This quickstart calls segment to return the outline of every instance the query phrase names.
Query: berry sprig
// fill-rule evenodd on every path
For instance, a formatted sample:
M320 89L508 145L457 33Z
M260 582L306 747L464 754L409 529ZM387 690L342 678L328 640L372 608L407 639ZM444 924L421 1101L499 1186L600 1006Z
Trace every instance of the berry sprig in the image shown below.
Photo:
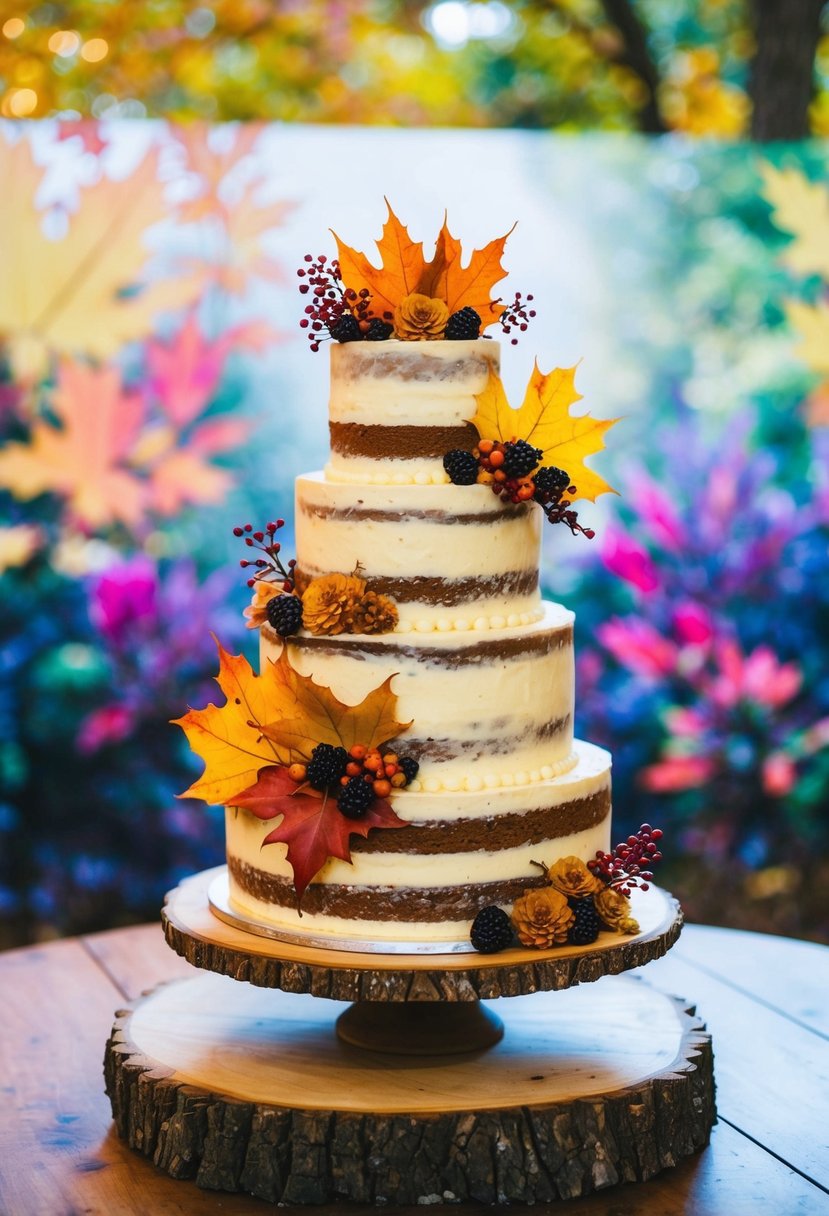
M303 259L308 266L297 269L297 275L302 281L299 287L300 294L312 296L312 301L304 307L305 316L300 322L300 327L306 331L313 351L318 351L326 329L330 338L343 342L362 340L384 340L392 335L391 313L384 313L383 317L370 317L371 294L366 287L357 292L346 287L342 280L338 259L328 259L324 253L315 258L307 253Z
M515 328L521 333L527 332L529 321L537 315L535 310L527 306L535 299L531 293L524 296L520 292L516 292L513 302L505 307L499 319L499 323L504 334L509 336ZM514 336L509 339L512 345L518 345L518 338Z
M505 442L482 439L471 452L455 448L443 457L444 468L452 483L457 485L488 484L497 496L514 504L531 501L539 503L549 523L564 523L574 535L581 533L588 539L594 539L595 531L581 525L578 520L578 513L563 496L576 494L576 487L570 484L569 473L554 466L537 467L544 454L525 440Z
M257 570L256 576L247 579L247 585L252 589L258 581L281 582L283 591L290 594L295 592L294 568L297 560L291 559L284 565L280 556L281 544L274 540L275 535L285 524L285 519L278 519L267 524L264 530L254 530L250 523L233 528L233 535L239 538L244 537L246 547L257 549L265 556L253 559L241 559L239 564L243 569L253 567Z
M662 830L643 823L636 833L614 847L610 854L599 850L593 860L586 863L592 873L625 895L637 887L646 892L654 878L650 867L663 859L659 844L663 836Z
M318 744L312 751L309 764L295 763L288 768L288 775L301 786L306 783L327 795L336 796L338 808L347 818L360 819L366 814L374 798L388 798L393 791L404 788L413 781L419 769L418 763L413 757L401 756L393 752L383 753L378 749L356 744L348 750L327 744Z

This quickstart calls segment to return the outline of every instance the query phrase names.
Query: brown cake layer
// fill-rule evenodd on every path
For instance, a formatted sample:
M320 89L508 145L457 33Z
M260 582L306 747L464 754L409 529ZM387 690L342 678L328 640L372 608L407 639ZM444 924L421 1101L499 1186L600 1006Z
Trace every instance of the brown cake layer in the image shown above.
M312 654L330 652L353 653L355 657L380 656L393 660L397 658L428 664L458 668L488 660L496 662L549 653L554 650L572 646L574 630L569 626L535 631L530 634L481 640L466 646L458 643L453 647L418 646L391 640L393 635L384 635L390 640L370 641L363 637L294 635L286 640L289 646ZM265 635L278 642L283 641L268 628L262 628Z
M512 753L518 744L530 740L550 740L565 732L570 724L570 715L560 718L552 719L542 724L533 732L523 731L519 737L506 733L488 738L462 739L429 737L421 738L405 736L401 743L402 751L418 760L444 761L463 756L471 762L492 755L500 755ZM496 720L489 725L494 730L505 720ZM471 724L473 730L476 724Z
M358 505L340 508L299 499L297 506L302 513L316 518L350 522L388 522L396 524L409 521L432 523L443 526L497 524L526 516L529 510L534 509L532 504L503 504L495 511L484 511L460 513L435 509L425 509L407 508L400 510L363 507Z
M379 459L414 459L440 458L453 449L473 450L478 441L478 432L469 422L459 426L386 426L355 423L329 422L331 451L340 455Z
M481 908L491 904L512 903L528 889L545 885L544 875L454 887L414 888L365 887L346 885L329 886L310 884L302 897L302 911L312 914L323 914L345 919L364 920L435 922L472 919ZM297 898L292 882L266 873L228 855L229 872L238 887L253 898L278 907L296 908Z
M449 607L493 597L528 595L538 588L538 570L534 568L526 571L509 571L499 575L452 580L439 577L419 576L404 578L389 578L372 575L368 580L369 589L378 594L389 596L399 603L415 602ZM312 577L318 577L320 572L312 572L297 566L296 575L300 586L304 586Z

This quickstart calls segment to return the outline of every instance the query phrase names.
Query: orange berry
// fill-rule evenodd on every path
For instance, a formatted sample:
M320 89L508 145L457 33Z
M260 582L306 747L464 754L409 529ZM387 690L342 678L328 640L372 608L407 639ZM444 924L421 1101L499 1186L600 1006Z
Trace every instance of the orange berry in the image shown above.
M478 446L478 451L483 455L487 455L492 452L495 445L493 441L484 439L486 440L480 440Z
M367 770L373 772L379 772L382 768L382 760L379 754L368 754L363 762L363 767Z
M391 778L399 771L396 763L394 764L386 764L384 767L385 776Z
M345 787L350 779L348 776L345 775L340 778L340 783L342 787Z
M365 757L368 750L366 746L362 744L355 744L350 749L348 754L355 760L362 761Z
M382 798L387 797L391 792L392 785L389 781L380 779L373 782L373 790L376 796Z
M498 482L503 482L507 480L506 474L501 469L497 469L493 475L494 480Z
M300 763L292 763L288 769L288 774L291 779L299 783L305 781L307 774L307 769L305 765Z
M391 777L390 781L392 788L403 788L407 783L405 774L399 771Z
M518 499L522 501L527 501L533 497L534 491L532 487L528 486L521 486L517 492Z
M397 764L398 760L398 756L393 753L388 753L384 755L383 754L382 758L384 765Z
M489 461L491 467L498 468L503 465L505 457L503 451L495 450L490 454Z
M346 773L349 777L354 776L359 776L363 770L361 764L351 761L346 766Z

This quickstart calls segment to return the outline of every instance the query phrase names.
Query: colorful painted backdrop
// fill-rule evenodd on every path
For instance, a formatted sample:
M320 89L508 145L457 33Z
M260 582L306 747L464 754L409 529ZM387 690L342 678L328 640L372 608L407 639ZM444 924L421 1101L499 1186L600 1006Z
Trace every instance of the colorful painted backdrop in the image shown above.
M0 131L0 241L0 516L0 912L5 943L154 916L165 887L222 857L218 817L176 798L198 767L169 719L211 697L215 632L227 647L255 652L241 614L247 597L233 525L291 513L292 477L325 459L327 360L302 338L296 269L305 253L332 252L331 226L361 249L380 231L385 193L416 237L429 241L447 208L452 229L474 246L520 222L507 247L510 289L534 292L539 318L504 359L506 387L516 396L537 354L542 367L575 365L585 407L601 417L622 416L600 468L621 492L581 511L599 533L593 542L549 533L545 561L546 590L578 611L579 732L614 749L617 826L622 833L649 818L667 829L670 882L696 916L789 932L828 936L829 685L827 424L829 420L829 200L826 147L806 144L771 149L509 132L397 132L256 125L207 128L118 121L100 125L6 124Z

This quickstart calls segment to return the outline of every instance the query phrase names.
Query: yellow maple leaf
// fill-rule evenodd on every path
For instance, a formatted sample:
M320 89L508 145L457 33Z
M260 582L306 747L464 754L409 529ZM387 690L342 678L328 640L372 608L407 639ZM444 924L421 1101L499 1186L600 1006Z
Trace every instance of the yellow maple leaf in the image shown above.
M7 339L18 378L30 379L43 371L49 353L86 354L105 359L126 342L149 333L157 311L179 308L192 300L200 285L186 275L149 283L142 277L148 253L143 242L147 229L169 213L157 172L157 153L149 154L125 180L102 179L82 192L79 212L70 219L66 234L59 240L49 240L43 232L43 214L34 206L43 171L35 164L27 139L20 139L13 148L0 141L6 188L0 192L0 229L8 235L0 286L0 333Z
M287 762L279 750L262 732L261 725L280 716L284 695L282 683L275 677L272 664L257 676L244 656L230 654L217 642L220 666L216 681L227 699L222 706L210 705L201 710L191 709L173 723L182 727L192 748L205 762L205 772L180 797L198 797L212 804L227 804L233 796L255 783L261 767Z
M799 274L818 274L829 279L829 191L824 183L813 182L797 169L778 169L767 163L760 168L764 196L773 208L773 218L775 225L795 238L782 255L783 261Z
M785 306L785 311L788 321L798 333L801 340L795 351L811 369L820 373L829 373L829 304L823 301L813 306L800 301L790 300Z
M143 418L143 406L139 395L123 391L118 370L112 367L97 368L65 358L59 365L58 382L53 404L59 427L41 418L33 423L29 442L8 442L0 454L0 481L17 499L28 500L50 491L66 498L70 511L82 524L94 528L118 520L131 527L141 520L145 504L145 486L124 465Z
M572 497L594 501L600 493L616 492L602 477L584 464L585 457L604 449L604 433L619 420L598 420L589 415L572 416L569 408L582 398L575 388L575 368L553 370L546 375L541 372L536 361L521 407L516 410L510 407L500 377L490 370L487 386L477 397L477 412L471 421L482 438L505 442L521 438L543 451L541 464L557 466L567 472L578 493Z

